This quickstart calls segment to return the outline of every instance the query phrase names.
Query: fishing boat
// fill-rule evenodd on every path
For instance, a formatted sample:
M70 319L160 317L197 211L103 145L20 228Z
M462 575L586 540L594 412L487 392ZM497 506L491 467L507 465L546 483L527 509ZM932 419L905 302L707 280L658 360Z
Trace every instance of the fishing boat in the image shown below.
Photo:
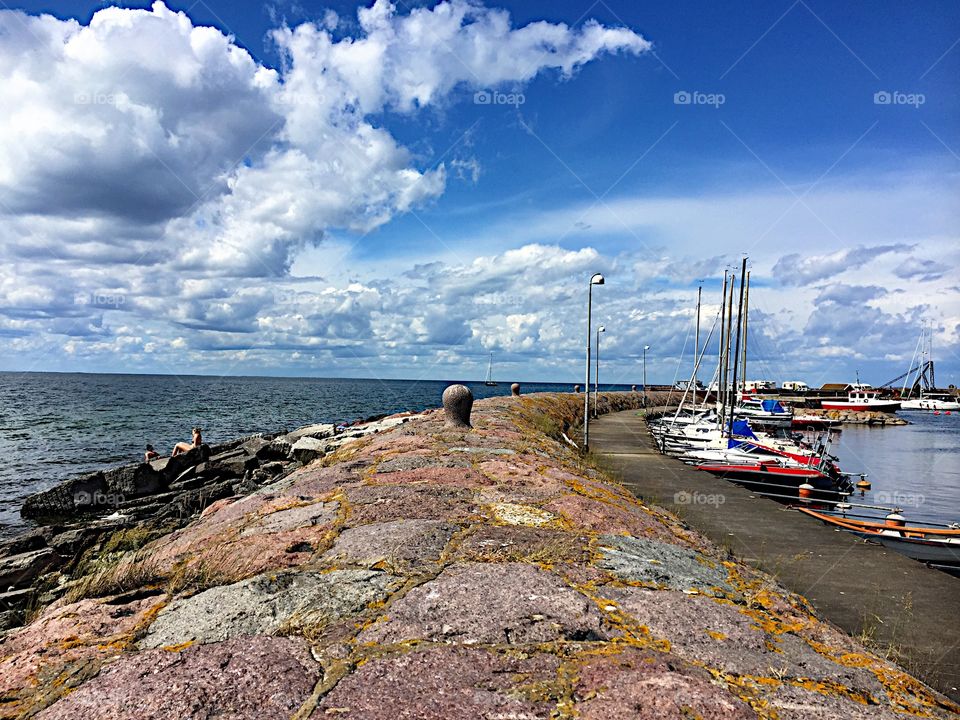
M821 400L821 408L829 410L869 411L890 412L896 412L901 406L899 401L886 400L879 398L879 391L860 386L850 391L846 400Z
M493 387L497 386L497 382L494 381L492 377L493 359L493 354L491 351L489 359L487 374L484 385Z
M851 532L865 538L875 540L884 546L917 560L950 570L960 570L960 527L955 525L942 527L908 526L902 516L895 512L887 516L882 522L862 520L824 513L808 508L799 508L800 511L833 527Z

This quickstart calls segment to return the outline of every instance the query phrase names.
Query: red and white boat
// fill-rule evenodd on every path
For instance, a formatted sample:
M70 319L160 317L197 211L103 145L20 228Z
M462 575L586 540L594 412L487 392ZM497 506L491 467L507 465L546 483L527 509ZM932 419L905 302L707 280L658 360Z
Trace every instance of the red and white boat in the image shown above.
M901 408L900 402L882 399L879 398L879 391L861 388L852 390L848 394L847 400L825 400L821 401L821 408L829 410L871 411L888 412L895 412Z

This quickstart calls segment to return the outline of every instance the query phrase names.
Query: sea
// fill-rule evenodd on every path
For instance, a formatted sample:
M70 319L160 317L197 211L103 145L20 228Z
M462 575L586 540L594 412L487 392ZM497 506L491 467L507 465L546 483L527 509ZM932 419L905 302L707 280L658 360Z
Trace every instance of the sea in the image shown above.
M9 537L30 527L18 514L24 498L74 476L139 461L148 442L163 456L179 441L189 441L191 427L200 426L206 443L213 444L260 432L277 432L323 422L347 423L373 416L440 407L443 389L455 382L467 384L476 399L510 394L510 382L493 385L453 378L445 381L262 377L226 377L117 374L0 372L0 538ZM570 391L574 383L524 383L521 392ZM630 386L601 384L601 390L630 390Z
M68 478L141 460L147 442L166 455L177 441L189 441L192 426L201 426L205 441L213 444L260 432L278 432L320 422L346 423L378 415L439 407L443 390L454 381L468 385L477 399L510 393L510 382L487 387L483 382L455 379L431 381L355 379L0 372L0 538L10 537L30 527L18 514L24 498ZM935 415L927 412L901 412L911 425L880 427L845 426L831 447L846 472L865 472L873 487L857 502L901 508L908 520L945 523L960 522L960 413ZM571 391L573 383L523 383L522 392ZM630 390L629 385L601 385L602 390Z
M832 444L831 452L837 456L842 470L846 472L864 472L872 488L863 494L856 493L851 502L896 509L910 522L945 524L960 523L960 412L902 411L897 414L911 424L903 426L875 426L845 425ZM882 516L886 512L876 509L858 511L865 516Z

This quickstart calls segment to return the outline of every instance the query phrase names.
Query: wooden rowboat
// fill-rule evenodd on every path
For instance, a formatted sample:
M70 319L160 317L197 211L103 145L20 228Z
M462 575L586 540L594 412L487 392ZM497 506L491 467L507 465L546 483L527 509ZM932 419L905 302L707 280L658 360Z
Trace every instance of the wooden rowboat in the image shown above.
M920 539L948 539L952 538L960 540L960 528L933 528L905 525L898 519L876 522L866 521L826 514L807 508L799 508L801 512L816 518L830 525L866 535L881 535L889 537L902 537Z
M960 527L933 528L913 526L907 526L899 515L893 514L883 522L874 522L859 520L821 513L807 508L798 508L802 512L818 519L831 526L854 533L861 537L879 542L883 546L917 560L954 574L960 573Z

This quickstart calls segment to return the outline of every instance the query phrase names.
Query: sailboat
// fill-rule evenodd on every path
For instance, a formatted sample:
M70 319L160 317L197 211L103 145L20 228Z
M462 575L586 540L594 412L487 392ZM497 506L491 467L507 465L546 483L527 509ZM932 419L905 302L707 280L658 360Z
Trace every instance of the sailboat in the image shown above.
M960 410L960 404L955 397L945 393L930 392L935 386L932 353L932 344L933 330L932 325L928 336L925 326L921 326L920 338L911 363L911 369L906 373L903 387L901 391L901 409L906 410L926 410L951 412ZM912 363L917 359L918 353L922 357L915 369ZM914 390L918 390L918 396L913 396ZM908 384L911 380L912 375L912 383L908 389Z
M497 386L497 382L494 381L492 377L493 359L493 354L491 351L490 355L487 374L485 382L485 386Z

